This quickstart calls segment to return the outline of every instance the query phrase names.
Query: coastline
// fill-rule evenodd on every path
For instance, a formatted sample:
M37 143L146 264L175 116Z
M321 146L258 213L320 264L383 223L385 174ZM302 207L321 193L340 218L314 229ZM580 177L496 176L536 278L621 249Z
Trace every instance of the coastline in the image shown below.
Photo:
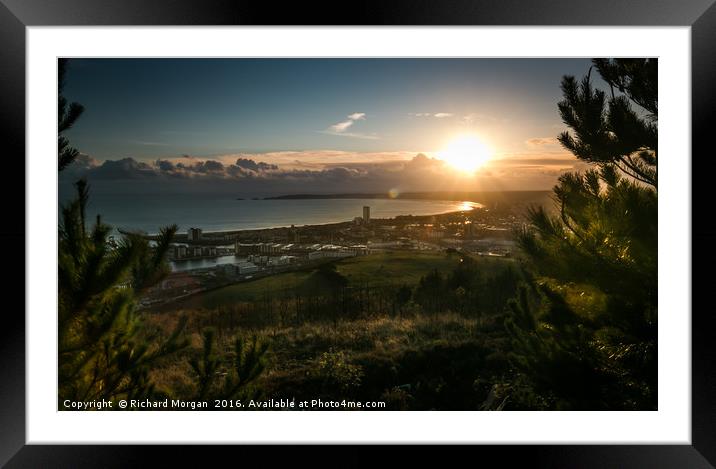
M471 204L471 208L467 210L452 210L422 215L414 215L410 214L402 215L398 215L388 218L372 218L371 221L378 225L404 218L409 218L417 221L428 218L453 215L458 213L470 211L486 207L479 202L465 201L467 203ZM256 234L274 230L288 230L293 227L285 225L275 225L259 228L236 229L228 230L204 231L203 236L211 237L214 236L234 236L250 234ZM345 220L322 223L316 223L301 225L293 225L297 229L314 229L337 228L349 226L353 223L351 220ZM141 233L135 232L121 228L116 229L121 234L138 234L148 239L153 240L157 238L160 233ZM184 242L178 240L186 238L186 233L178 233L175 236L175 242ZM273 200L284 200L282 199L270 199ZM444 201L447 202L456 202L454 201Z
M477 203L483 205L488 205L497 201L516 201L520 199L532 199L550 193L546 190L526 190L522 191L463 191L457 192L447 191L425 192L399 192L359 193L336 193L320 194L312 193L289 194L277 196L267 196L259 200L318 200L341 199L378 199L401 200L421 200L439 202L451 202L464 201Z

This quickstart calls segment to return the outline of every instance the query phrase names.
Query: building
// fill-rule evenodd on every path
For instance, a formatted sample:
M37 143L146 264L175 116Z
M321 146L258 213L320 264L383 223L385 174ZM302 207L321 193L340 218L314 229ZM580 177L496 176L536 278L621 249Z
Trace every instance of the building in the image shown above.
M256 254L252 254L247 257L247 261L254 263L263 265L268 263L269 256Z
M216 257L217 255L217 248L213 246L206 246L201 248L201 255L204 257Z
M175 245L174 248L174 257L175 259L179 259L183 258L187 256L187 247L184 245Z
M401 248L412 248L410 249L417 247L417 242L407 237L400 237L398 240L398 246Z
M261 245L260 244L259 251L260 253L271 254L277 254L281 251L282 245L277 243L265 243Z
M359 256L365 255L369 254L369 250L367 246L365 245L353 245L346 248L347 250L352 252Z
M263 243L249 243L245 244L238 241L236 241L234 247L234 252L236 256L241 256L256 253L260 251L260 247Z
M216 267L217 271L223 271L227 276L244 275L254 273L259 271L259 267L254 264L250 262L240 262L237 264L229 264L221 265Z
M298 231L293 224L292 224L289 231L288 242L291 243L299 243L300 241L300 236Z
M335 250L321 250L317 251L311 252L308 255L308 259L313 260L329 258L341 258L352 257L356 256L356 253L351 251Z
M199 228L193 228L193 227L188 229L187 234L187 240L191 242L196 242L201 240L202 238L202 230Z
M236 275L238 272L238 270L236 266L232 264L225 264L221 265L217 265L216 268L217 271L222 272L227 275L230 276Z
M258 272L259 270L258 266L250 262L240 262L237 266L238 273L241 275L253 273Z
M369 224L370 222L370 207L368 206L363 206L363 216L362 216L364 225L365 224Z
M273 257L268 259L267 264L269 266L284 266L289 265L294 262L295 257L293 256L289 256L286 255L278 257Z

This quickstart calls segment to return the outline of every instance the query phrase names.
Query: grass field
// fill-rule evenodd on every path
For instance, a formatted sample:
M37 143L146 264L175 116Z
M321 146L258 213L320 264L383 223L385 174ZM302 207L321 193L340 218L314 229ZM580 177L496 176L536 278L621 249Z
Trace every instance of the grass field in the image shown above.
M378 253L366 256L347 259L337 264L338 272L347 277L352 284L369 283L377 285L384 284L416 284L420 278L433 269L437 269L442 272L446 272L454 268L460 262L457 255L449 256L442 252L427 252L395 251Z
M180 360L171 360L151 374L159 388L180 396L191 396L197 392L190 359L199 357L203 349L201 335L208 327L216 332L216 349L228 364L234 337L255 338L269 346L266 371L256 385L261 392L274 398L379 400L388 402L391 409L479 409L507 366L504 350L509 341L506 337L501 315L506 301L514 295L514 281L504 274L513 263L513 259L477 257L472 264L456 253L394 251L335 261L336 271L353 287L347 297L334 297L329 293L311 290L317 279L330 283L334 271L319 267L271 276L198 294L147 316L151 329L167 333L173 330L181 316L188 319L186 333L191 345ZM431 286L417 286L435 268L445 280L460 271L464 281L485 293L474 297L458 293L446 283L439 284L446 303L434 312ZM411 298L397 306L393 304L401 285L410 285Z
M480 326L480 320L462 317L454 313L445 313L438 316L416 316L409 318L379 318L340 322L335 326L311 323L295 327L252 331L260 340L271 344L268 360L270 365L258 384L265 395L277 399L350 398L360 400L378 399L387 402L390 410L398 410L410 404L427 409L439 402L441 408L459 409L461 405L477 409L488 391L478 380L502 362L503 358L496 350L501 342ZM190 394L194 392L189 365L185 360L157 370L151 376L160 389L184 390ZM412 403L404 402L406 395L394 387L407 384L408 388L421 382ZM194 333L192 340L196 351L201 349L199 335ZM219 349L230 348L230 343L219 343ZM456 397L455 391L465 395Z
M347 278L351 285L363 285L367 283L371 286L417 284L421 277L434 269L444 273L451 271L460 261L458 255L448 255L442 252L393 251L395 252L384 252L338 261L336 265L338 272ZM243 282L196 295L171 305L172 308L190 309L201 308L215 308L236 303L261 299L267 293L287 292L301 287L311 274L310 270L279 274L247 282ZM495 265L503 265L508 259L480 259L486 268Z

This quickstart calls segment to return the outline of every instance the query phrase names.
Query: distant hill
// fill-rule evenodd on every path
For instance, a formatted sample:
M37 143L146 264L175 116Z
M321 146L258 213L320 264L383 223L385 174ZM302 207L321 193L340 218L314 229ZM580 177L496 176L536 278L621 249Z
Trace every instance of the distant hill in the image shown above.
M265 200L320 199L387 199L391 198L417 200L435 200L468 201L477 202L488 206L496 204L534 203L541 204L548 202L551 191L496 191L474 192L452 192L443 191L439 192L407 192L392 196L387 193L352 193L330 194L293 194L270 197L266 197Z

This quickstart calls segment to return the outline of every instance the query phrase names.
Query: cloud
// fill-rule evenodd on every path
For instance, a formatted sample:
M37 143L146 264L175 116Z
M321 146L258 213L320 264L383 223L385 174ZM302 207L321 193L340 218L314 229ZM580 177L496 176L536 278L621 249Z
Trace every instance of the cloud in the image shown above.
M373 134L353 133L349 132L339 132L327 131L323 131L319 133L323 133L336 136L359 138L357 139L377 140L381 138L377 135Z
M434 118L441 119L454 117L458 117L461 124L468 125L475 123L490 124L504 124L509 123L509 119L478 113L470 113L465 115L459 116L453 113L447 112L438 112L434 113L426 112L421 112L419 113L409 113L408 115L412 117L425 118Z
M108 160L101 165L90 169L87 172L92 174L93 179L140 179L157 178L157 173L152 165L137 161L132 158L124 158L116 161Z
M118 160L106 160L101 164L86 158L75 162L60 174L60 179L68 180L83 176L96 180L125 180L148 179L226 179L255 175L270 171L278 170L278 166L276 165L244 158L237 159L235 163L227 165L221 161L211 159L201 160L191 157L188 162L186 155L177 160L159 159L152 162L146 162L138 161L132 158L125 158Z
M275 170L279 170L277 165L270 164L263 162L258 162L258 163L251 159L244 158L240 158L236 161L235 165L242 168L257 172L262 171Z
M461 117L461 123L464 125L470 125L475 123L488 124L506 124L510 122L510 120L506 118L497 117L484 114L480 113L470 113Z
M404 164L404 168L411 169L431 169L437 167L441 167L445 164L441 160L434 158L429 157L422 153L420 153Z
M221 162L213 160L208 160L203 162L195 164L194 167L195 171L203 173L223 173L225 168Z
M352 120L349 120L341 122L332 125L328 128L332 131L336 133L341 133L347 130L347 129L353 125L354 121Z
M362 120L366 120L366 113L358 112L347 115L347 120L329 126L328 129L321 132L336 135L359 138L372 139L376 139L379 137L369 134L353 133L345 132L353 126L356 121Z
M86 154L80 153L73 163L68 166L60 173L60 177L73 180L74 181L78 179L89 170L97 167L101 165L101 162L94 158Z
M165 142L149 141L131 140L133 141L129 141L129 143L145 146L170 146L170 144Z
M409 113L410 116L417 117L432 117L440 119L443 118L451 117L455 114L451 113L443 112L439 112L437 113Z
M282 151L259 153L242 153L222 155L214 157L225 164L232 164L239 158L265 162L285 170L290 169L321 169L328 166L344 165L355 166L370 164L381 164L391 162L398 162L411 159L417 152L411 151L367 152L356 152L336 150L310 150L306 151Z
M525 141L528 146L534 147L538 147L552 145L557 145L559 144L558 140L554 137L538 137L536 138L532 138Z
M163 130L158 133L165 135L167 135L194 136L207 135L207 132L199 131L176 130Z
M581 170L587 167L569 153L562 151L528 152L497 155L491 162L474 174L455 172L444 162L430 153L404 152L360 153L326 150L223 155L207 158L181 156L146 162L128 158L99 162L85 155L60 174L60 181L72 182L85 175L94 187L105 188L114 187L118 190L134 190L122 188L142 185L148 190L185 192L202 191L249 194L284 194L308 192L380 192L395 188L401 191L439 191L529 189L550 189L556 182L557 177L566 171Z
M74 166L84 168L90 168L95 167L101 165L100 161L84 153L80 153L77 157L73 163Z
M165 160L157 160L156 164L160 171L166 171L164 172L172 171L175 167L173 163L169 161Z

